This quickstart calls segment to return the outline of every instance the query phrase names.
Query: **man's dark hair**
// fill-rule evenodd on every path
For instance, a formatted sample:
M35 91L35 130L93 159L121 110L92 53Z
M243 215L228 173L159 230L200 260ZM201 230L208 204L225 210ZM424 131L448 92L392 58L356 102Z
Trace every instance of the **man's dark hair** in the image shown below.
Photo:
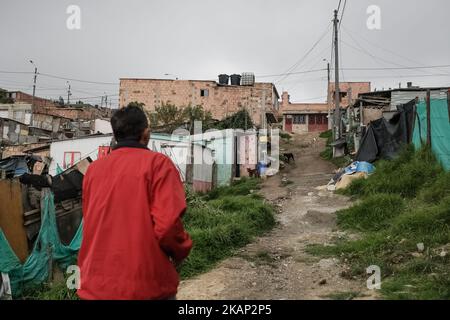
M145 129L149 127L148 121L146 115L143 110L139 107L135 106L127 106L116 111L111 119L111 123L113 131L115 138L118 142L125 140L130 140L139 141Z

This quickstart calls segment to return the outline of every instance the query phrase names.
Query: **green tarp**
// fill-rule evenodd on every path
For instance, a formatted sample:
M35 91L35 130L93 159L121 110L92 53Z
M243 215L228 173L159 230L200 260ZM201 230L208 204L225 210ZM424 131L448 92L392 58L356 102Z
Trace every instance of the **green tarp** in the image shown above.
M43 189L42 193L41 210L41 225L40 230L32 251L23 265L19 260L11 248L2 230L0 228L0 272L8 274L10 278L13 296L20 296L24 289L47 281L50 273L49 269L54 261L64 270L70 265L76 263L77 254L81 244L82 234L82 225L81 223L74 237L68 246L63 245L59 238L55 215L54 196L48 189Z
M450 131L449 108L447 99L443 99L439 100L431 100L431 126L432 148L433 152L446 170L450 171ZM422 100L417 106L417 117L416 119L413 137L413 142L416 148L420 148L421 145L426 143L427 137L427 121L426 102Z

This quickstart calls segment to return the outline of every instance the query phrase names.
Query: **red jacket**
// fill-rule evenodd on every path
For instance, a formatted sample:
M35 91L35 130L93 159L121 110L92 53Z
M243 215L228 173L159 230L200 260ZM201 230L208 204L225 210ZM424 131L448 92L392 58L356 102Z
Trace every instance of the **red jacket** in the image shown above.
M91 164L83 180L83 239L78 258L81 277L81 288L77 291L81 299L163 299L175 296L179 282L178 274L171 260L177 263L187 257L192 246L192 241L184 229L180 218L186 209L186 205L184 189L178 172L170 159L163 155L144 148L130 147L123 147L113 151L110 155Z

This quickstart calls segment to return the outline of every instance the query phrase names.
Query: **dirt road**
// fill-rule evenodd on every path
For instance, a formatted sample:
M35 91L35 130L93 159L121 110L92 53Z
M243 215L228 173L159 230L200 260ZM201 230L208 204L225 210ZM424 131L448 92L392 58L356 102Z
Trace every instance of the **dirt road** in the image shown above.
M223 261L212 271L181 283L178 299L318 299L345 298L359 292L362 297L370 298L373 293L367 291L364 281L343 279L340 275L344 268L340 262L335 259L320 259L305 252L306 245L330 243L335 239L343 236L343 232L336 231L335 212L350 205L349 199L316 188L327 184L333 173L333 165L321 159L319 153L324 147L324 142L321 138L314 142L314 135L296 136L289 149L295 154L296 164L291 166L284 173L266 180L261 191L268 201L274 202L280 211L277 217L279 224L273 231L237 252L236 256ZM282 178L290 180L289 184L282 186Z

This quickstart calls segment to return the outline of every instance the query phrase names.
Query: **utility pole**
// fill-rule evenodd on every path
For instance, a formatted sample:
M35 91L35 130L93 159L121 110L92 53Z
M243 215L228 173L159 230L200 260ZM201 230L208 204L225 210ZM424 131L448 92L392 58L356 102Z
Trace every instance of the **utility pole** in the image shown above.
M37 74L38 72L37 67L31 59L30 62L35 68L34 69L34 73L33 90L32 101L31 114L30 125L33 125L33 114L35 110L34 109L35 92L36 90Z
M338 22L339 24L338 15L338 10L334 10L334 37L335 59L335 104L334 125L334 129L335 135L334 133L335 140L340 139L341 135L341 125L340 102L340 94L339 71L339 53L338 30Z
M331 106L330 87L330 83L331 79L330 70L330 64L331 63L327 62L327 96L328 114L328 129L332 129L331 123L332 125L331 116ZM325 58L324 61L327 61Z
M70 103L71 89L70 81L69 83L67 80L68 88L68 92L67 101L67 105L71 104Z
M347 111L348 120L349 126L349 133L352 129L353 125L353 108L352 93L352 89L351 86L348 90L348 97L349 105Z
M431 93L430 89L428 89L426 95L426 105L427 123L427 146L431 147L432 143L431 130Z

